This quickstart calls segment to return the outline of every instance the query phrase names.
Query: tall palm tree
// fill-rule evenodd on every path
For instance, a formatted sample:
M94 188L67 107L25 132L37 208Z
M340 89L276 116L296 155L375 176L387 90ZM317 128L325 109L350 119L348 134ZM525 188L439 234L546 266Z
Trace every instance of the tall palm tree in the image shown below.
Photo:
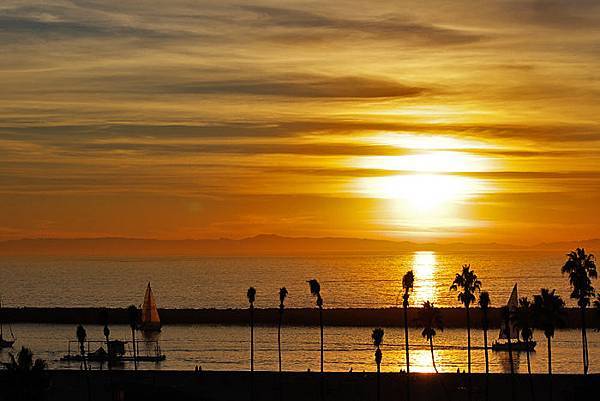
M281 339L281 330L283 318L284 310L284 302L288 295L287 287L282 287L279 291L279 298L280 302L279 307L278 332L277 336L278 346L278 357L279 379L279 397L281 401L283 399L283 395L282 370L282 362Z
M408 313L409 299L410 293L414 286L414 274L412 270L405 273L402 279L403 299L403 314L404 326L405 348L406 367L407 371L406 382L406 396L407 400L410 400L410 362L409 341L408 318Z
M559 295L555 294L555 290L550 291L550 289L542 288L539 295L535 295L533 304L534 314L533 313L535 326L543 331L547 339L548 373L550 381L550 399L552 399L552 358L551 341L557 327L563 327L565 323L564 318L565 310L565 302Z
M520 333L521 337L525 343L529 384L530 385L531 399L535 401L535 396L533 383L533 379L531 374L530 351L529 345L533 338L534 325L533 324L533 306L527 297L523 297L518 300L519 303L517 309L512 313L511 320L513 321L514 325Z
M137 356L137 351L135 331L136 331L138 323L138 308L134 305L130 305L127 309L128 321L130 326L132 337L133 351L134 369L136 370L138 369Z
M316 298L316 304L319 309L320 335L320 377L320 399L323 400L324 398L324 337L323 310L323 300L320 292L321 288L319 283L316 279L308 280L309 288L312 296Z
M254 304L256 297L256 289L253 287L249 287L247 291L247 298L249 303L250 319L251 338L250 345L251 350L250 357L250 369L252 373L254 370Z
M254 304L256 297L256 289L253 287L249 287L247 291L247 298L249 303L250 321L250 369L251 373L250 378L250 399L254 401Z
M569 274L569 279L572 290L570 297L576 299L581 312L582 355L584 375L588 373L589 363L586 327L586 308L590 306L590 300L595 296L595 291L591 280L597 278L597 273L594 254L587 254L583 248L578 248L574 251L572 251L567 255L567 259L560 272Z
M373 343L376 349L375 352L375 360L377 368L377 376L376 374L377 382L377 387L376 400L380 401L381 388L380 387L380 376L381 372L380 367L382 359L382 353L380 348L382 344L384 335L384 330L380 328L375 328L372 333L372 337Z
M455 278L449 290L458 291L458 300L465 306L466 314L467 332L468 368L468 380L469 386L468 393L469 401L471 398L472 389L471 382L471 344L470 321L470 305L476 300L475 293L481 289L481 282L477 277L473 270L471 270L470 265L467 264L462 266L462 271L460 274L456 274Z
M443 331L443 323L441 315L438 309L429 301L423 302L423 305L419 312L419 320L420 324L423 328L421 335L429 341L432 363L435 372L439 373L435 362L434 352L433 339L437 333L435 329Z
M485 399L487 400L489 397L489 365L488 342L489 316L490 297L488 291L481 291L478 302L481 309L482 315L482 325L484 341L485 368Z
M279 307L278 332L278 352L279 372L282 372L282 362L281 341L281 330L284 311L284 302L288 295L288 292L285 286L279 289L279 298L280 302Z

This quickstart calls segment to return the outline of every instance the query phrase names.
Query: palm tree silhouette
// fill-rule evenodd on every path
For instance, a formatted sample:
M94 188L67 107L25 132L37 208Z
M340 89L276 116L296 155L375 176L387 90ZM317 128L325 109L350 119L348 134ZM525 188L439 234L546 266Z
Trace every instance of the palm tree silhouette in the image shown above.
M375 354L375 360L377 368L377 372L376 376L377 380L377 390L376 397L377 401L380 401L381 388L380 387L380 376L381 372L380 367L382 359L382 353L380 348L382 344L384 335L384 330L380 328L375 328L372 333L372 337L373 343L376 349Z
M488 291L481 291L478 302L481 309L482 315L482 325L484 340L485 367L485 399L487 400L489 397L489 366L488 343L489 315L490 297Z
M405 346L405 354L407 371L406 382L406 394L407 400L410 400L410 363L409 342L408 319L408 313L409 299L410 293L414 286L414 274L412 270L405 273L402 279L403 297L403 312L404 324Z
M433 339L437 333L435 329L443 331L443 324L440 312L430 301L423 302L423 305L419 312L419 320L420 324L423 328L421 335L429 341L432 363L435 372L439 373L435 362L434 352Z
M459 291L457 299L465 306L466 314L467 332L468 368L468 396L470 401L472 395L471 376L471 345L470 322L470 314L469 307L476 300L475 293L481 289L481 282L477 277L473 270L471 270L470 265L467 264L462 266L462 273L457 274L450 288L453 291Z
M77 327L76 332L76 336L79 344L80 350L80 354L81 356L83 369L87 371L87 364L85 354L85 343L87 338L87 334L85 329L80 323Z
M250 399L253 400L254 398L254 304L256 297L256 289L253 287L249 287L247 291L247 298L249 303L250 321L250 369L251 373L250 380Z
M247 291L247 298L249 303L250 319L251 338L250 345L251 350L250 357L250 369L252 373L254 370L254 304L256 297L256 289L253 287L249 287Z
M550 291L550 289L542 288L539 295L535 295L533 305L535 326L544 331L547 341L548 365L548 373L550 381L550 401L552 398L552 356L551 341L557 328L565 326L564 315L565 302L559 295L555 294L555 290Z
M281 341L281 330L284 311L284 302L288 295L288 291L285 287L281 287L279 291L279 298L280 302L279 307L278 332L278 352L279 372L282 372L282 364Z
M321 290L319 282L315 279L310 279L312 280L308 280L309 288L312 296L316 298L316 304L319 309L320 335L321 339L320 346L321 357L320 366L320 370L322 374L324 370L324 336L323 313L323 300L320 291Z
M278 346L278 366L280 375L279 376L279 392L280 400L284 399L283 398L283 391L282 374L281 376L282 370L282 362L281 339L281 330L283 318L284 310L284 302L288 295L288 292L285 286L279 289L279 298L280 302L279 307L278 332L277 336Z
M86 360L85 351L85 343L87 338L87 334L85 328L79 323L76 330L76 335L80 348L80 353L83 363L83 367L86 372L85 374L86 380L87 389L88 401L91 400L91 390L89 374Z
M312 296L316 298L316 304L319 309L320 335L320 377L320 399L323 400L324 398L324 381L323 377L324 367L324 335L323 312L323 300L320 291L321 290L319 282L315 279L310 279L312 280L308 280L309 288Z
M127 309L128 321L130 326L132 337L133 351L134 369L136 370L138 369L137 356L137 350L135 332L137 328L138 320L138 308L134 305L130 305Z
M110 334L110 330L108 326L108 322L109 320L108 315L108 311L104 308L100 313L100 320L102 325L103 323L103 332L106 342L106 350L108 358L107 361L107 365L109 370L111 370L110 346L110 339L109 341Z
M10 361L5 364L6 372L6 381L2 393L6 392L6 399L29 400L41 400L46 399L45 393L48 389L48 380L44 373L47 368L47 363L43 360L38 358L34 362L32 350L23 346L18 353L16 358L11 352L9 355Z
M588 346L587 342L586 323L586 309L590 304L590 300L594 297L595 293L591 280L597 278L597 272L595 262L595 258L593 254L586 254L584 248L578 248L574 251L572 251L567 255L567 259L560 272L569 274L569 279L572 290L570 298L576 299L581 311L582 356L584 374L588 374L589 365Z
M535 396L533 383L533 379L531 374L530 351L529 345L533 338L533 306L526 296L519 299L519 304L516 310L512 313L511 320L520 333L521 337L525 343L526 351L528 375L531 395L531 399L535 401Z

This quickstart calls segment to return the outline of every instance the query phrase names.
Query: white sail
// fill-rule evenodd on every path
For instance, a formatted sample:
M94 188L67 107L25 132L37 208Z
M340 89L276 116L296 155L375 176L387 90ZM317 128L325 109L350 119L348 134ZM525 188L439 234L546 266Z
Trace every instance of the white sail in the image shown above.
M160 320L155 300L151 288L150 283L148 283L144 298L144 302L142 307L141 316L141 322L142 326L160 326Z
M508 328L506 327L506 323L502 321L501 327L499 333L499 339L508 339L508 333L510 333L510 338L514 340L519 340L519 330L515 326L511 319L509 319ZM517 310L518 306L518 299L517 284L515 284L512 291L507 304L508 311L511 316Z

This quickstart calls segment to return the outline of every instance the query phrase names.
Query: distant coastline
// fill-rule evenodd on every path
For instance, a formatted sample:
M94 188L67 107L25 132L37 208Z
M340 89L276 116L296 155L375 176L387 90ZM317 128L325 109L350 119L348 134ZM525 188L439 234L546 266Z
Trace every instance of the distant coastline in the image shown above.
M100 317L103 310L108 312L111 324L128 324L128 316L125 308L99 308L89 307L71 308L49 307L24 307L20 308L2 308L2 321L8 323L100 324ZM399 327L404 325L401 308L332 308L325 309L324 318L326 326L385 327ZM158 309L163 325L188 324L248 325L248 309L172 309ZM315 308L290 308L285 310L284 323L290 326L319 326L318 314ZM450 308L439 308L446 328L465 328L465 308L452 307ZM260 325L277 325L278 309L272 308L255 309L255 322ZM576 308L566 308L566 328L580 328L580 310ZM500 308L490 308L489 316L491 329L499 327L500 321ZM481 316L479 308L471 308L472 327L481 327ZM408 314L409 325L416 327L419 308L411 307ZM600 324L596 311L588 310L588 325L593 328Z
M286 256L372 254L396 254L400 252L431 251L445 251L452 252L505 250L538 251L553 251L566 252L577 247L584 247L592 251L600 249L600 239L532 244L527 246L495 243L469 243L463 242L441 243L423 243L377 239L325 237L287 237L268 234L240 239L230 239L226 238L214 239L169 240L124 238L74 238L68 239L46 238L21 239L0 241L0 256L92 256L97 257L120 256Z

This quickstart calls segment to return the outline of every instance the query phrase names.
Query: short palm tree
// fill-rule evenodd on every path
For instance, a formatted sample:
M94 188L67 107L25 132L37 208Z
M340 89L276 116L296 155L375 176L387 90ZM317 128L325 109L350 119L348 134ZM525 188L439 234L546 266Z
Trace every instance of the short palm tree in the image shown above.
M423 302L423 305L419 312L419 320L420 324L423 328L421 335L429 341L432 363L433 367L436 373L439 373L435 362L434 352L433 339L437 333L435 329L443 331L443 323L441 315L438 309L429 301Z
M512 314L511 319L514 325L520 333L521 337L525 343L528 374L531 395L531 399L535 401L535 396L533 383L533 379L531 374L530 351L529 345L533 338L534 325L533 324L533 306L527 297L523 297L518 300L519 303L517 309Z
M87 389L88 401L91 400L91 387L88 369L86 360L85 349L85 343L87 338L87 334L85 328L79 323L76 330L76 335L80 348L80 353L83 363L83 367L86 372L85 374L86 380Z
M581 312L582 355L584 375L588 373L589 363L586 327L586 308L590 306L591 299L595 296L595 291L591 280L597 278L597 273L594 254L587 254L583 248L578 248L574 251L571 251L567 256L567 260L560 271L564 274L568 274L570 283L572 290L570 297L576 299Z
M323 313L323 300L320 291L321 290L319 282L315 278L308 281L310 291L312 296L316 298L316 304L319 309L320 335L321 340L320 343L320 351L321 353L320 370L322 374L324 370L324 336Z
M565 323L564 319L565 311L565 302L559 295L555 294L555 290L550 291L550 289L542 288L539 295L534 295L533 310L534 322L536 327L544 331L544 334L547 339L548 367L548 373L550 381L550 399L552 399L552 354L551 341L557 328L563 327Z
M470 265L467 264L462 266L462 272L456 275L454 280L449 290L458 291L458 300L465 306L466 314L467 331L468 371L468 380L469 384L468 395L470 400L472 391L471 386L471 345L470 322L470 305L476 300L475 293L481 290L481 282L477 277L473 270L471 270Z
M31 350L23 346L16 356L9 352L9 362L4 364L6 370L3 374L3 382L2 395L0 398L10 400L39 400L46 399L46 392L49 386L48 378L43 374L47 367L45 360L39 359L33 360L33 354Z
M384 330L380 328L375 328L372 333L372 338L375 349L375 359L377 370L377 390L376 397L377 401L379 401L381 392L380 383L380 379L381 369L380 369L382 358L382 353L380 348L382 344L384 335Z
M405 343L405 353L407 373L406 380L406 399L410 401L410 363L409 342L408 319L408 313L409 299L410 293L414 286L414 275L413 271L409 271L402 277L403 299L403 308Z
M254 304L256 297L256 289L253 287L249 287L247 291L247 298L249 303L250 319L250 329L251 333L250 346L251 351L250 354L250 369L252 373L254 370Z
M490 297L488 291L481 291L478 302L481 309L482 315L482 325L484 341L485 368L485 395L486 401L489 397L489 365L488 342L489 316Z
M134 305L130 305L127 309L128 320L130 327L132 336L133 352L134 368L136 371L138 367L137 360L137 351L135 331L136 331L138 323L138 308Z
M108 359L107 360L108 369L111 370L110 346L110 330L108 324L109 323L108 312L105 308L101 311L100 320L104 327L103 328L103 332L106 342L106 350Z
M76 335L79 345L81 358L82 360L82 365L84 370L87 370L87 365L85 353L85 343L87 338L87 334L85 329L80 323L77 327L76 331Z
M284 302L288 295L288 291L285 287L281 287L279 291L279 298L280 302L279 307L278 332L278 352L279 372L283 371L282 370L282 363L281 340L281 330L284 311Z

